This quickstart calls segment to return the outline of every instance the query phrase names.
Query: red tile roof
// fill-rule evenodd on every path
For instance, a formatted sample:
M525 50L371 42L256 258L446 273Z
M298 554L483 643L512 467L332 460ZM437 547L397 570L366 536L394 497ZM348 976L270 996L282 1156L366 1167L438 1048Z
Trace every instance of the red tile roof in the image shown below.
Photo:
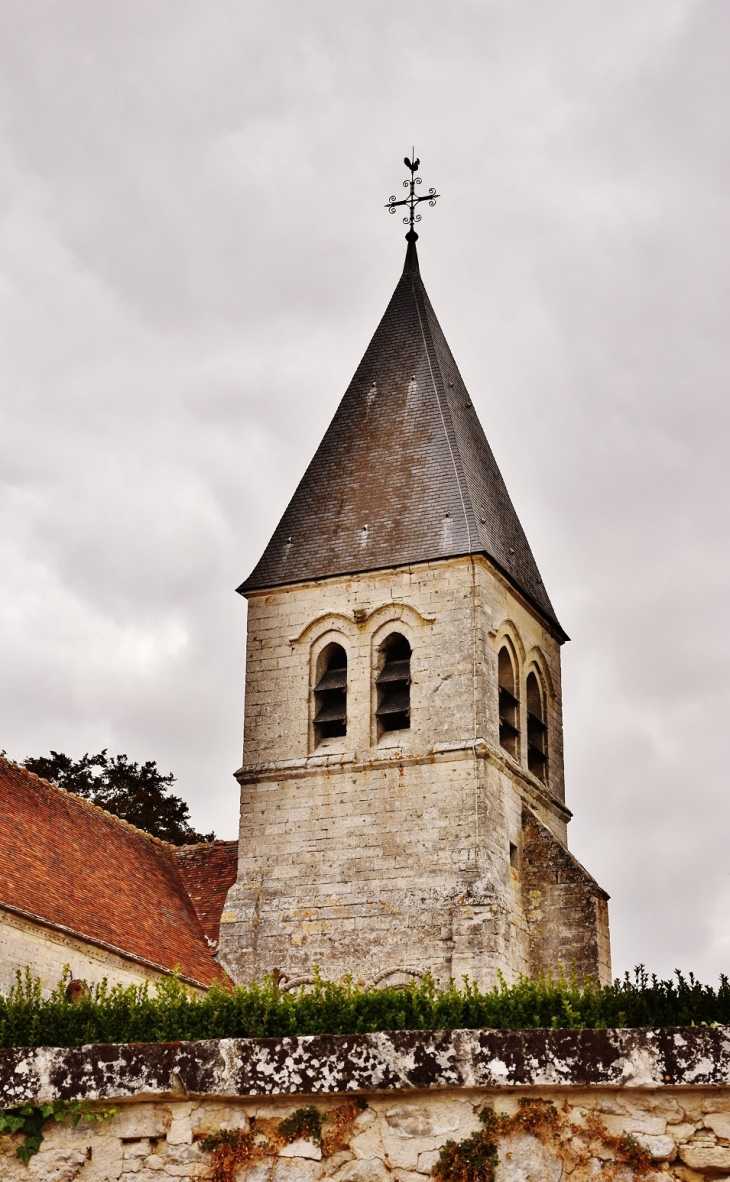
M0 903L118 950L152 965L171 970L178 964L182 976L207 985L224 974L213 959L205 934L183 882L173 847L0 757Z
M236 882L238 861L238 841L215 841L208 843L179 847L174 851L182 878L206 936L217 946L220 933L220 919L225 903L228 890Z

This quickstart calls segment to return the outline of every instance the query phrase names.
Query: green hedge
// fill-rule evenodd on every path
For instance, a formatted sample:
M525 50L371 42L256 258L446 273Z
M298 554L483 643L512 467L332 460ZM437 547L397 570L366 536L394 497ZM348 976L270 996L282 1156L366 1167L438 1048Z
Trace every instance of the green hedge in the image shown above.
M65 978L48 999L41 996L40 982L27 970L7 995L0 997L0 1046L76 1046L89 1043L159 1042L227 1037L278 1037L290 1035L336 1034L413 1029L438 1030L491 1027L505 1029L581 1027L643 1027L730 1024L730 982L723 975L716 990L678 972L673 980L660 980L640 968L611 985L578 987L573 980L529 980L483 992L465 979L461 987L438 988L430 978L401 989L365 989L350 981L338 983L319 980L306 991L281 992L272 978L230 990L215 985L204 997L193 993L174 977L154 986L108 987L106 981L94 988L89 999L73 1004L65 999Z

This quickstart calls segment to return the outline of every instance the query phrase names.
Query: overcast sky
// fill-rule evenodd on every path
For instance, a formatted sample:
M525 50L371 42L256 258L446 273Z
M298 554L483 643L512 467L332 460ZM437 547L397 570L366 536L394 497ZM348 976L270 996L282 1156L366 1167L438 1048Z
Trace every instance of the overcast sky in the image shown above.
M570 644L563 649L567 780L571 848L610 893L615 971L641 963L663 974L681 966L709 980L730 968L730 556L729 278L730 8L726 0L258 0L124 0L5 0L0 9L0 297L2 301L0 529L0 744L15 759L59 749L75 756L104 746L173 771L199 827L236 836L245 648L245 602L233 592L258 558L360 360L402 268L404 227L382 207L404 178L403 156L415 142L424 180L444 196L424 217L419 244L423 278L501 467Z

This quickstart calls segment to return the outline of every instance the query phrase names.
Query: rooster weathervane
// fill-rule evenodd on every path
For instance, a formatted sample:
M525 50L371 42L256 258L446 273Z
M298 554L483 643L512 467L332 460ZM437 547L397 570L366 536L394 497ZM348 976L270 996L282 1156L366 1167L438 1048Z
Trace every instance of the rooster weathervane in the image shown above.
M412 153L413 160L404 157L404 162L411 172L411 178L403 181L403 187L409 189L409 193L407 197L401 200L396 200L396 196L392 195L385 207L392 214L396 213L396 208L402 206L409 206L409 215L403 218L404 224L409 224L409 229L406 235L406 240L415 242L418 236L414 228L415 223L421 221L421 214L416 211L419 204L424 201L428 201L429 205L434 206L439 195L433 187L425 194L418 194L415 187L423 182L421 177L416 177L420 162L415 156L415 149Z

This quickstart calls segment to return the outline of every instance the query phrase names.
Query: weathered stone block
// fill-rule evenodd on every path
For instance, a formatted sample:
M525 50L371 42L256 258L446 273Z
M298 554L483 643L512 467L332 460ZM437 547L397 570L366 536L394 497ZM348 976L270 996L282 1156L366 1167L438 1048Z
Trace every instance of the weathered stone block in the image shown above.
M335 1182L391 1182L389 1172L381 1159L377 1158L370 1159L358 1159L344 1165L334 1176Z
M126 1165L124 1171L120 1176L120 1182L160 1182L161 1174L157 1169L151 1169L144 1167L134 1172L130 1171ZM169 1174L171 1171L165 1171Z
M53 1149L40 1152L32 1158L29 1164L28 1173L32 1182L74 1182L86 1160L86 1155L80 1151L69 1149Z
M322 1159L322 1152L321 1147L309 1139L302 1138L285 1145L279 1151L279 1156L286 1158L304 1158L318 1161Z
M662 1135L653 1135L636 1131L633 1135L640 1146L645 1149L652 1159L656 1161L672 1161L677 1155L677 1148L673 1137Z
M714 1146L705 1146L688 1143L680 1147L679 1153L682 1161L691 1168L701 1172L706 1171L717 1172L730 1170L730 1147Z
M713 1113L730 1112L730 1097L719 1095L712 1095L703 1098L700 1106L702 1113Z
M126 1169L139 1168L129 1163L140 1162L150 1155L150 1141L146 1138L123 1144L122 1154Z
M245 1109L241 1106L203 1104L194 1108L190 1117L190 1126L194 1137L205 1137L218 1132L223 1129L239 1129L247 1132L249 1125L249 1120Z
M704 1125L712 1130L719 1137L730 1140L730 1108L728 1111L707 1113L704 1117Z
M525 1134L519 1134L512 1137L500 1139L498 1143L499 1160L495 1173L495 1182L560 1182L563 1174L563 1163L555 1150L543 1144L536 1137Z
M668 1126L667 1132L671 1135L676 1142L679 1143L689 1140L694 1135L696 1128L696 1124L687 1122L681 1122L674 1125Z
M171 1109L171 1122L167 1134L168 1145L186 1145L193 1142L193 1133L191 1123L192 1104L174 1104Z
M420 1174L430 1174L439 1158L440 1154L440 1150L436 1149L423 1152L418 1155L417 1169Z
M665 1133L667 1121L661 1117L654 1117L640 1113L631 1113L624 1116L605 1115L604 1123L609 1132L614 1135L630 1134L635 1135L640 1133L657 1136Z
M456 1131L460 1124L458 1117L443 1110L444 1106L431 1103L428 1108L409 1105L396 1106L387 1110L384 1115L391 1135L412 1138L429 1138Z
M680 1164L675 1164L673 1171L674 1177L682 1182L704 1182L704 1176L691 1168ZM720 1179L713 1179L713 1182L720 1182Z
M268 1182L317 1182L322 1173L320 1162L305 1158L283 1159L277 1157L269 1160L269 1169L265 1177Z
M169 1106L142 1102L131 1105L121 1105L116 1113L110 1120L108 1126L115 1136L122 1139L165 1136L172 1120L172 1114Z
M168 1141L164 1148L165 1166L186 1166L208 1160L199 1144L187 1144L179 1143L171 1145Z

